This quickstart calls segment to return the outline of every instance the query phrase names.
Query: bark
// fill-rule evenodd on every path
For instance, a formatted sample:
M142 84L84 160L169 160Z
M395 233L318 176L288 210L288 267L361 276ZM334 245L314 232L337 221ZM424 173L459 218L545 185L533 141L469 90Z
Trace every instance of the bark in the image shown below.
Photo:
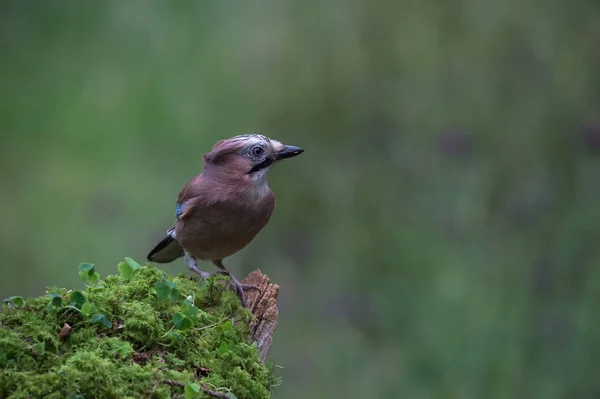
M255 270L243 280L243 284L255 285L259 287L260 291L254 289L245 291L246 295L247 305L257 319L250 321L251 332L250 342L256 341L261 360L263 364L271 348L273 335L278 325L278 314L277 299L279 291L279 286L270 282L269 278L258 269Z

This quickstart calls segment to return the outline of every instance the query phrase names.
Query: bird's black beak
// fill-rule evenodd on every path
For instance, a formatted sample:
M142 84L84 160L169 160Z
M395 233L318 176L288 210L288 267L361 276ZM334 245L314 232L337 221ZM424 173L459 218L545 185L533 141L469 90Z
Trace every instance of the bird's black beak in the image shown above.
M295 146L285 145L282 150L281 150L275 154L274 155L275 160L279 160L289 158L296 156L300 154L305 151L301 148Z

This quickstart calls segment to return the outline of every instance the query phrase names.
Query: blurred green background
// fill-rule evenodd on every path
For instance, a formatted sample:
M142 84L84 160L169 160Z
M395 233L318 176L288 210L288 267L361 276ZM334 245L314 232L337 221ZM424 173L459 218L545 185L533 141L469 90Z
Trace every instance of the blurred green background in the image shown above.
M269 175L278 200L272 221L249 247L227 261L230 269L240 277L259 267L281 286L280 321L271 356L284 379L275 398L591 398L600 396L600 117L600 2L583 0L576 2L464 0L319 2L265 1L9 1L0 4L0 249L1 261L0 295L40 295L48 285L81 287L76 270L79 262L94 262L102 275L115 272L118 261L129 255L140 262L174 220L175 199L182 185L202 169L202 156L217 140L248 132L265 134L307 150L301 157L281 163ZM162 267L173 273L187 271L182 260Z

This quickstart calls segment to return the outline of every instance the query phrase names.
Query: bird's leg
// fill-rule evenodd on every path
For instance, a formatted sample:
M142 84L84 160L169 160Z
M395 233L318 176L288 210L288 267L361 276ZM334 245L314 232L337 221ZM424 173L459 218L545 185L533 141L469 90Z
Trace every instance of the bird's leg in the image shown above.
M246 301L245 296L244 289L255 289L262 293L259 287L255 285L245 284L240 283L228 270L223 264L221 259L217 260L213 260L213 264L219 268L225 274L229 275L233 286L236 293L240 299L243 307L246 307Z
M217 274L226 275L233 279L229 271L223 267L221 270L211 273L199 270L197 266L197 262L195 258L190 255L185 251L185 262L189 270L199 275L202 279L206 279L212 276ZM239 284L240 286L245 287L249 285ZM253 285L248 287L254 287Z
M206 279L212 275L212 273L202 271L198 269L196 259L190 255L189 255L186 250L185 255L185 262L189 270L199 275L202 279Z

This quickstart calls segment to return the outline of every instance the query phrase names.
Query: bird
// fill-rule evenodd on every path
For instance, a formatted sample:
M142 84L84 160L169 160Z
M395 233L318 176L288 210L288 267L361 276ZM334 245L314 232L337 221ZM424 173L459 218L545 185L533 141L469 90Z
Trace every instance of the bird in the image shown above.
M232 275L223 263L223 260L245 248L269 222L275 205L275 197L268 185L267 176L270 169L278 162L298 155L304 152L302 148L290 145L285 145L279 141L260 134L243 134L218 141L209 152L203 155L204 170L185 184L178 196L175 213L175 225L167 231L166 235L147 255L147 261L164 264L172 262L182 257L188 269L204 279L218 273L228 275L233 289L245 308L246 304L244 289L256 289L260 291L257 286L242 284ZM198 261L211 261L219 270L213 273L202 271L198 268Z

